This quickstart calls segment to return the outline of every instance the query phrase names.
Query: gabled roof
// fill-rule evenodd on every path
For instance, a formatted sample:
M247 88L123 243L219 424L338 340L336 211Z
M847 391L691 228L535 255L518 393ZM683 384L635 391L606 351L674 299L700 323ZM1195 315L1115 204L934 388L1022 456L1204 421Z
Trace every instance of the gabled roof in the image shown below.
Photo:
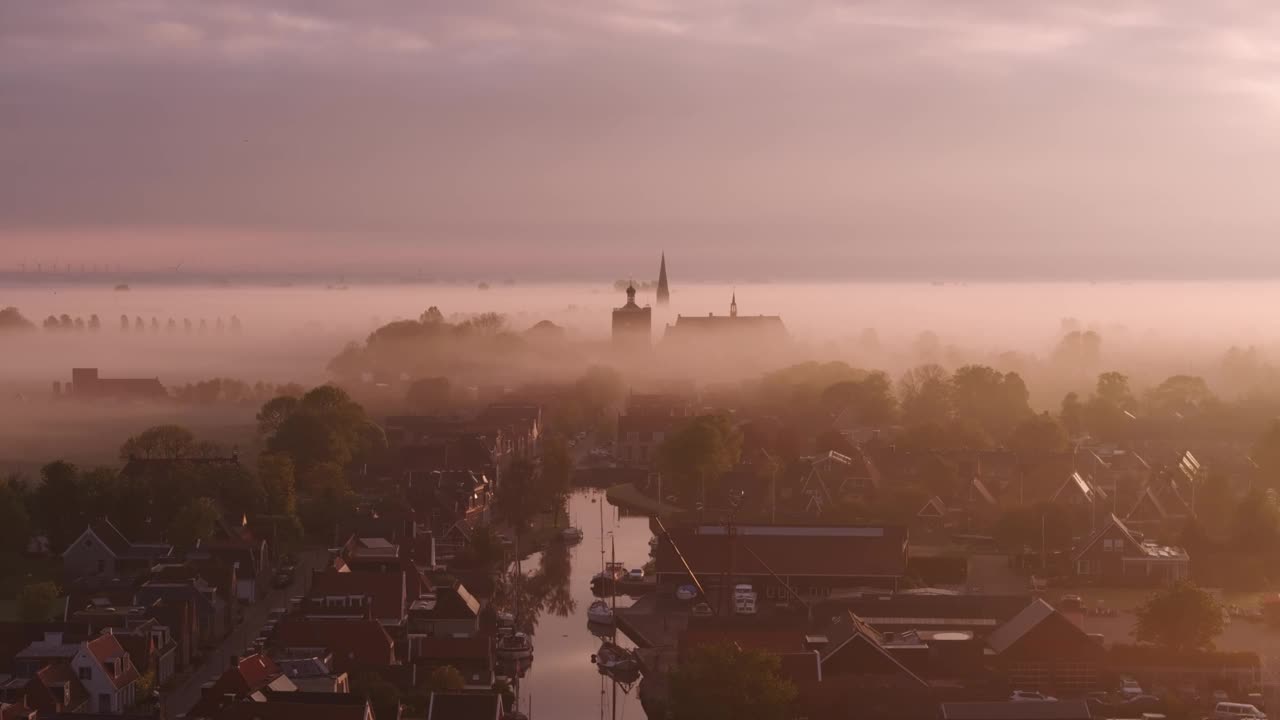
M49 664L39 670L35 674L41 685L48 690L50 698L65 711L76 711L89 700L89 694L77 677L76 673L69 663L63 662ZM55 707L38 707L42 712L53 712ZM61 692L62 688L67 689Z
M820 661L823 668L841 653L849 652L858 647L869 650L877 655L894 670L893 675L904 678L908 683L926 689L929 684L904 665L884 648L882 636L852 612L846 612L845 616L837 617L836 621L825 630L829 643L820 653Z
M451 585L440 585L433 589L434 601L429 597L420 598L411 603L410 610L415 617L433 620L471 620L479 617L480 607L478 600L459 582L455 582Z
M438 693L432 693L427 710L427 720L500 720L502 713L501 695L494 693L465 694L457 693Z
M398 569L393 572L377 572L354 570L339 572L313 571L310 597L318 601L327 596L357 596L370 597L373 616L377 619L399 621L403 619L407 606L404 573Z
M997 653L1001 653L1010 648L1028 633L1046 619L1054 615L1057 611L1042 599L1038 598L1033 601L1016 616L995 630L987 639L988 646Z
M131 549L131 544L117 528L108 520L104 518L90 524L88 528L114 556L121 557L128 554Z
M139 676L138 672L131 662L123 671L118 669L113 673L107 672L106 665L107 661L116 661L119 669L119 664L128 659L128 655L124 648L112 632L105 632L86 643L86 648L110 679L114 687L118 689L126 687L137 680Z
M978 477L974 477L970 484L971 493L970 494L971 499L975 495L989 505L996 505L997 502L994 496L989 490L984 482Z
M941 499L935 495L928 500L920 509L916 514L917 517L944 517L947 513L947 508Z
M368 619L311 619L287 617L276 627L271 645L283 648L327 649L333 652L335 665L339 668L345 668L354 663L365 665L386 665L392 663L394 658L394 642L379 621Z

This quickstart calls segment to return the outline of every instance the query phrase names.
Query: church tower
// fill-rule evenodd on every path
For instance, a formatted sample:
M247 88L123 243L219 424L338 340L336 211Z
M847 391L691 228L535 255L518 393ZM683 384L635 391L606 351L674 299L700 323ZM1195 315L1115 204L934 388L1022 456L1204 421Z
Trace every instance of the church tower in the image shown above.
M658 305L667 305L669 302L669 291L667 274L665 262L665 253L663 253L661 259L660 270L656 295L656 301Z
M736 318L738 314L738 307L736 303L736 291L732 294L730 309L729 313L730 317Z

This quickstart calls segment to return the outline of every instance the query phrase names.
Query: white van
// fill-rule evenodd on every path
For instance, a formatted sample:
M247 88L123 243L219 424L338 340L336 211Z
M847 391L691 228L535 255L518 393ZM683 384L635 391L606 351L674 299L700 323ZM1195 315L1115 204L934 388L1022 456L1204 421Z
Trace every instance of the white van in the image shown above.
M736 614L745 615L754 615L757 611L757 595L750 584L740 584L735 586L734 591L734 606Z
M1212 717L1216 720L1235 720L1252 719L1265 720L1266 714L1251 704L1227 702L1219 702L1215 707Z

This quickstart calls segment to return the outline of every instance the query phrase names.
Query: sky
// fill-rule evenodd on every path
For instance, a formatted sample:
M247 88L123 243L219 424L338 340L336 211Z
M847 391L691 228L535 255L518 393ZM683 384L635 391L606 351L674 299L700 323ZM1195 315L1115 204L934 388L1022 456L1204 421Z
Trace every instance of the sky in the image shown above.
M69 262L246 272L282 269L558 279L654 275L661 250L683 278L760 280L858 278L1108 279L1276 277L1280 255L1280 6L1268 0L429 0L218 0L5 0L0 7L0 269Z

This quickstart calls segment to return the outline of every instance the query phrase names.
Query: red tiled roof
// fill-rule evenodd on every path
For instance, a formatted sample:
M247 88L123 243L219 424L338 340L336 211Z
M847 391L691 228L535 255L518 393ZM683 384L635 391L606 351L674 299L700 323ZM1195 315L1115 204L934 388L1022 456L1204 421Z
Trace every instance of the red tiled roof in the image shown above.
M336 669L343 670L354 663L365 665L381 665L394 664L394 642L380 623L371 619L309 619L288 617L277 626L272 641L273 645L282 648L321 648L330 650L333 654Z
M280 675L280 669L270 658L260 654L254 654L242 658L235 668L230 668L216 681L215 686L221 692L234 692L242 696L259 690L267 685L271 680Z
M907 534L903 527L885 527L737 526L735 530L734 574L767 575L769 570L781 576L877 577L896 577L905 574ZM723 526L705 526L671 530L671 536L694 572L700 575L720 573L725 569L728 547ZM685 570L667 541L659 543L656 562L658 573L680 573Z
M136 668L130 662L123 672L119 671L119 664L127 658L127 654L120 642L111 632L106 632L86 642L87 648L100 665L106 670L106 663L112 660L116 661L117 672L109 674L111 681L117 689L125 687L137 680L139 676Z
M372 597L372 615L377 619L399 621L403 620L407 607L404 572L398 570L386 573L353 570L345 572L313 572L310 597L320 602L326 596L350 596L354 595Z

